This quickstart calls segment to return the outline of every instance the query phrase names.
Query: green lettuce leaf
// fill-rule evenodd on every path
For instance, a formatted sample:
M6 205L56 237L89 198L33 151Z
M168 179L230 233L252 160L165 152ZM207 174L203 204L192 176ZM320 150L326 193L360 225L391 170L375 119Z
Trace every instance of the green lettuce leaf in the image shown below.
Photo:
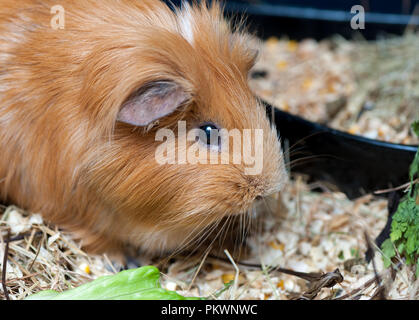
M201 298L190 298L184 297L173 291L169 291L161 288L160 281L160 272L155 266L145 266L140 268L127 270L118 273L114 275L106 276L101 277L93 281L80 286L60 293L52 290L43 291L27 297L26 300L196 300Z

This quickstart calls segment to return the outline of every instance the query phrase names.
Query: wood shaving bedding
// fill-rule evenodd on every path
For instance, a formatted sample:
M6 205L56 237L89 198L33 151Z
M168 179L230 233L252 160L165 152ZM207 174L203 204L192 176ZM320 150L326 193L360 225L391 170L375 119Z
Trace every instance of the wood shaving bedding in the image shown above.
M271 38L264 42L250 83L255 93L280 109L352 134L362 135L369 138L404 144L418 144L419 140L410 129L410 125L415 119L419 119L419 57L417 53L419 49L419 35L409 33L401 37L395 37L374 42L360 41L348 41L338 37L319 42L309 39L298 42Z
M372 265L363 260L367 248L364 236L365 231L373 240L385 225L387 214L386 200L368 195L352 202L339 192L318 193L311 191L309 186L300 179L296 179L279 195L274 196L258 208L259 214L263 215L263 231L249 239L251 254L245 262L263 264L264 270L245 267L239 264L238 285L224 290L226 284L237 276L232 263L208 257L203 261L203 255L175 259L162 268L162 286L169 290L175 290L187 296L200 296L218 299L295 299L308 290L308 281L275 271L275 266L302 272L331 272L338 268L344 279L340 284L320 290L315 299L329 299L341 297L363 299L371 299L377 290ZM48 289L65 290L104 275L111 274L121 270L122 266L117 264L106 256L92 256L84 253L77 242L69 235L44 225L39 215L32 216L14 207L8 207L2 216L1 229L3 238L0 253L1 258L4 253L4 237L6 228L13 230L11 237L24 233L24 239L10 243L7 270L7 285L11 299L21 299L32 293ZM387 299L410 299L419 297L412 268L401 264L394 280L388 280L389 272L384 269L380 251L376 248L375 262L379 273L388 278ZM158 264L156 259L143 262ZM0 299L5 297L0 288ZM367 289L362 286L370 281ZM357 295L350 295L355 290Z

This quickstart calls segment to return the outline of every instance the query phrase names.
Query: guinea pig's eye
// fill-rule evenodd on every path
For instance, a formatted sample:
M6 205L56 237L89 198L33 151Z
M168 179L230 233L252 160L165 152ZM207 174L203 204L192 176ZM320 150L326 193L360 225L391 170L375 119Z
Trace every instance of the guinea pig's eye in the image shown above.
M220 146L221 139L219 135L219 129L215 124L211 123L207 123L205 124L200 126L199 128L201 131L202 135L200 134L199 140L208 146L208 147L213 148L219 150Z

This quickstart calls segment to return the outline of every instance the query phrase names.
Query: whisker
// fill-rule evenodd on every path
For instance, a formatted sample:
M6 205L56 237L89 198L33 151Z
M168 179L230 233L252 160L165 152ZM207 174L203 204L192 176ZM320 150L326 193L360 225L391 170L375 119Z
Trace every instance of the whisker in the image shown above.
M245 224L242 237L241 246L245 245L247 238L250 233L251 229L250 231L251 223L252 219L250 211L251 211L251 209L250 207L245 215Z
M225 228L226 222L227 224L228 219L225 219L221 218L218 223L224 220L224 223L221 228L220 227L217 233L214 237L209 245L210 246L212 247L213 243L217 240L219 240L220 234L221 233L222 233Z
M202 234L204 235L209 232L208 230L204 228L196 232L194 232L209 219L209 216L206 216L206 219L202 219L201 221L189 234L178 246L176 250L171 254L171 257L181 252L195 241L199 242L198 238L202 238ZM215 226L210 226L209 230L216 227L217 223L214 223Z
M222 236L222 239L220 243L221 248L222 248L225 242L226 237L228 233L228 231L231 225L231 217L233 216L228 216L227 219L226 223L227 227L228 228L224 228Z
M341 158L328 154L320 154L318 155L313 155L296 159L292 160L288 165L292 168L293 168L297 165L299 165L309 163L314 160L322 160L331 159L345 161L345 159Z
M320 134L326 133L326 131L318 131L320 132L315 132L311 134L300 139L293 143L293 145L289 146L288 150L291 150L309 138L313 137Z

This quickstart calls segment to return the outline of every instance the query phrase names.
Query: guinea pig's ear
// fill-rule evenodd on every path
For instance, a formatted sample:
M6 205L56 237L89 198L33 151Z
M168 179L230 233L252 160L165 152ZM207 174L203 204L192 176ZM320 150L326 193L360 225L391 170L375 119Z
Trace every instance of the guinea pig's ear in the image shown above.
M126 123L137 126L146 126L154 121L159 119L172 113L180 106L190 99L190 96L181 86L174 82L170 81L157 81L148 84L138 90L124 103L117 116L117 120Z

